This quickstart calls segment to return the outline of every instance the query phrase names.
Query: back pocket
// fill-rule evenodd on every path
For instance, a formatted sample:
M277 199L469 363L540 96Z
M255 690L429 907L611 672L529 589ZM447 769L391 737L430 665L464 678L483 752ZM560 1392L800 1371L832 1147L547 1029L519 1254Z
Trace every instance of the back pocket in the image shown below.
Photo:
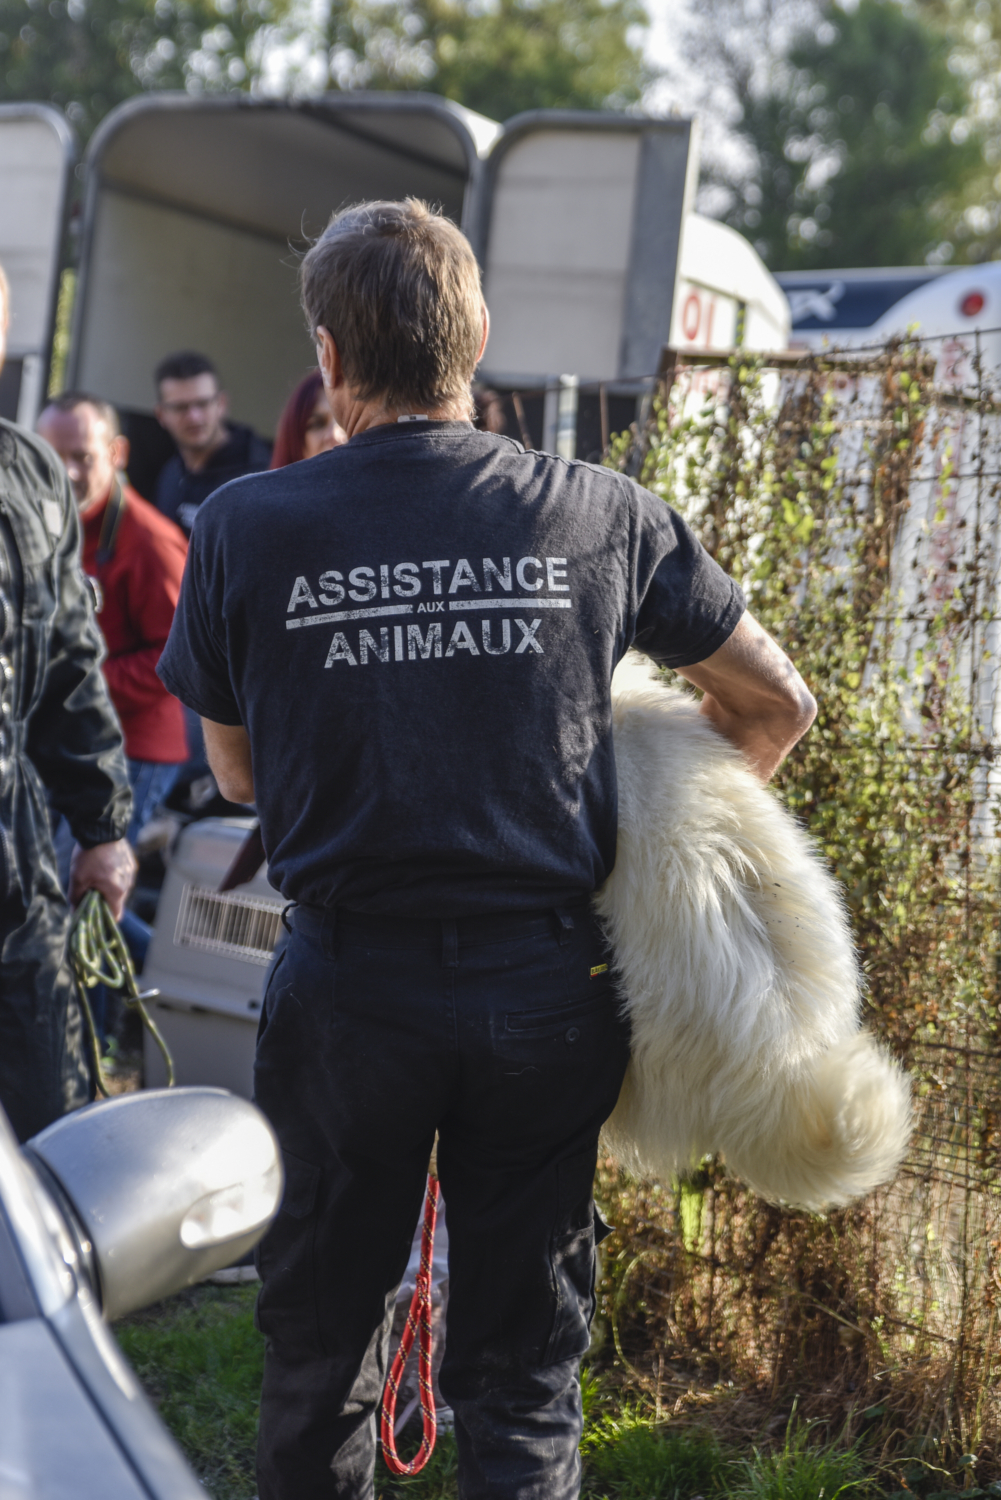
M552 1031L575 1020L587 1019L603 1008L609 1008L613 1003L606 992L597 994L556 1007L507 1013L504 1018L507 1031L520 1033Z

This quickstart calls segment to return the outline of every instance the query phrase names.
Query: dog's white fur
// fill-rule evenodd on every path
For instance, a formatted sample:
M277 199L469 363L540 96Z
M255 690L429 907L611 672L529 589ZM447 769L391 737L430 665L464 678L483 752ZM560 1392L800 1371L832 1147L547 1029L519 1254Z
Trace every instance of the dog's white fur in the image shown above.
M815 1209L847 1203L895 1176L907 1144L911 1118L909 1085L902 1071L859 1026L861 982L839 890L793 818L756 779L739 753L699 714L692 698L651 678L650 664L631 653L613 681L614 736L619 788L619 823L616 867L594 902L610 938L633 1035L631 1064L606 1136L616 1156L634 1169L663 1178L687 1169L707 1154L720 1154L730 1172L768 1200Z

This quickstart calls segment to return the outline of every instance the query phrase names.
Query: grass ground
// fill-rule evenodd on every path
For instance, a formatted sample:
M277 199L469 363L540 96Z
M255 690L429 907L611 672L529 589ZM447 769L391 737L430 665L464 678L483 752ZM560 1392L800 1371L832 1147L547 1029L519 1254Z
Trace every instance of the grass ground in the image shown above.
M213 1500L250 1500L255 1493L254 1447L263 1358L263 1341L252 1324L256 1286L218 1287L204 1284L114 1324L119 1343L166 1424L173 1433Z
M719 1444L711 1427L668 1421L618 1398L612 1385L585 1373L584 1497L592 1500L822 1500L951 1500L967 1477L913 1466L905 1472L872 1463L863 1448L818 1441L818 1433L790 1418L775 1438L741 1448ZM254 1495L254 1443L264 1346L252 1323L256 1286L219 1287L205 1284L115 1324L118 1341L213 1500L251 1500ZM376 1490L380 1500L456 1500L456 1454L451 1434L442 1434L426 1470L413 1480L393 1479L379 1461ZM1001 1485L980 1491L967 1482L963 1500L1001 1494Z

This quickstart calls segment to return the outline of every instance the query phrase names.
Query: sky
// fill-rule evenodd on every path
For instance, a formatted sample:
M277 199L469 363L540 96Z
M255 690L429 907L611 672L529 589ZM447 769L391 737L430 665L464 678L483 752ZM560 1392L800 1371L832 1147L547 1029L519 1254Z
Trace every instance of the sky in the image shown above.
M646 53L651 62L658 67L671 69L674 73L680 73L678 54L673 42L679 20L686 12L685 0L647 0L647 9L651 19L651 25L646 37ZM645 102L652 111L667 113L674 105L684 114L692 108L692 98L686 98L682 78L677 78L673 81L655 84Z
M643 100L643 107L653 114L699 115L701 159L704 165L708 160L729 165L738 172L746 168L746 152L734 136L722 116L707 120L704 107L697 98L698 91L691 81L686 88L685 70L675 40L697 0L645 0L651 24L644 37L646 55L655 67L666 70L669 75L653 85ZM703 183L696 203L700 211L715 217L724 211L726 195L721 198L719 189Z

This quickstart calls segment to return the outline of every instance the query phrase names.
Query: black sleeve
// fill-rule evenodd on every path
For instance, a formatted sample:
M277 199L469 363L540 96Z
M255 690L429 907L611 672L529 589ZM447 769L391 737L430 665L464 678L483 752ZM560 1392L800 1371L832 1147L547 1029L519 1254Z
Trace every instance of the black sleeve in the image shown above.
M216 723L232 726L242 725L243 720L235 698L228 666L225 631L222 621L223 570L214 557L213 542L200 516L191 537L179 600L166 646L157 665L158 674L170 692L202 717Z
M57 810L65 816L77 841L86 848L124 837L131 816L132 800L119 723L112 707L100 665L105 648L93 614L90 591L79 564L80 536L77 508L65 476L60 484L54 480L53 489L63 510L64 528L52 558L57 606L50 628L47 659L40 689L28 726L26 750Z
M634 518L634 542L635 632L632 644L660 665L675 669L702 662L726 642L746 609L745 598L739 586L710 557L685 521L658 497L640 490Z

